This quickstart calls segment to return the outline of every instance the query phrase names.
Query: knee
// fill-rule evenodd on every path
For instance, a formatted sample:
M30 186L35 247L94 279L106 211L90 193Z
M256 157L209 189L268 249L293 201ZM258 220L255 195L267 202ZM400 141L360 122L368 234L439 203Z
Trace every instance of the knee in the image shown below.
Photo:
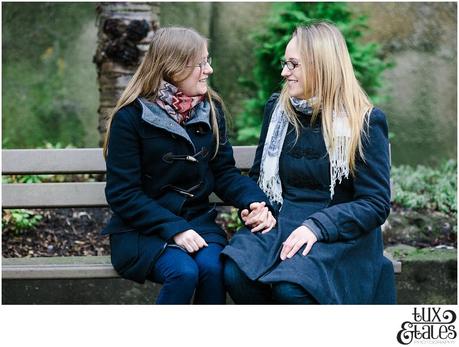
M218 260L216 261L209 262L202 264L200 263L198 264L200 276L204 278L212 277L213 278L221 278L223 274L223 264Z
M273 296L276 302L283 304L312 304L316 302L313 298L304 288L297 284L288 282L281 282L273 284L272 289Z
M226 258L224 264L224 271L223 269L224 280L225 286L228 288L233 287L239 283L244 279L245 275L239 268L236 263L232 260L228 258Z
M167 276L166 281L173 282L182 286L189 286L196 287L199 279L199 270L197 266L193 263L184 263L186 264L181 264L171 273Z

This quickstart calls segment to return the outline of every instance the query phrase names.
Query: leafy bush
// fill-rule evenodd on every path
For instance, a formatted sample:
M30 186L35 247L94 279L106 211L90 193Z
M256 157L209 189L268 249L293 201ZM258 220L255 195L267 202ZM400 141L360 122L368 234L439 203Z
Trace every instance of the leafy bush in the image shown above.
M238 213L238 209L232 207L229 213L225 212L221 213L220 217L223 223L224 228L228 234L232 235L238 230L244 226L241 219L239 217Z
M7 184L24 183L30 184L39 183L53 183L76 182L98 182L103 181L103 175L97 174L60 174L56 175L6 175L2 176L2 182Z
M28 183L26 184L33 183L42 183L49 175L4 175L6 176L2 176L2 182L5 183Z
M394 186L394 203L406 208L419 209L427 209L440 211L449 214L457 215L457 198L456 193L457 185L456 181L457 177L457 162L454 160L449 160L437 169L419 165L415 168L408 166L392 167L392 179Z
M252 34L255 48L255 66L250 79L240 79L239 81L251 97L244 101L244 111L236 117L237 137L235 141L239 144L254 144L258 141L264 105L271 94L281 89L280 60L284 54L286 46L295 28L301 24L306 24L313 19L325 19L333 22L342 32L345 38L354 67L357 78L370 97L377 103L377 91L382 85L382 72L392 65L380 59L380 46L374 43L364 44L358 42L364 30L368 29L366 25L366 17L362 16L356 18L352 14L345 3L282 3L273 5L272 13L262 30Z
M14 209L10 210L4 210L2 217L2 227L9 227L17 233L26 230L31 229L38 225L38 224L43 217L42 215L35 211L23 209Z

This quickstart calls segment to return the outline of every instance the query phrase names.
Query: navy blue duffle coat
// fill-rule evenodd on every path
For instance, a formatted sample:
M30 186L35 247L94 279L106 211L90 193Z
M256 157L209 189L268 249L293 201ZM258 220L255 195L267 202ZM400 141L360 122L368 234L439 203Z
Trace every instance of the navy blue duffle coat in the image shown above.
M113 118L108 145L107 168L106 199L114 214L102 233L110 235L112 265L121 276L143 284L154 264L168 243L173 243L173 236L181 232L192 229L201 235L207 243L214 242L224 246L227 242L226 233L214 222L217 212L214 206L209 205L209 196L213 191L224 201L239 208L247 208L254 201L264 201L270 206L266 196L252 179L241 174L235 166L232 148L226 137L226 127L221 107L217 105L220 142L217 156L213 158L215 146L209 118L210 112L210 103L204 100L192 109L192 118L182 126L169 117L166 112L156 104L142 98L137 98L134 102L118 111Z
M390 164L388 142L388 131L385 114L375 107L369 117L369 137L363 139L365 162L359 158L356 164L356 175L336 184L333 200L330 196L330 164L322 134L320 118L311 126L311 116L298 114L303 126L297 142L293 125L289 125L279 161L279 172L282 183L283 203L277 216L278 227L265 234L252 233L244 227L234 235L222 253L233 259L250 279L270 284L285 281L298 284L306 290L321 304L352 304L395 303L395 286L392 262L383 256L383 244L380 226L385 222L390 210ZM316 229L323 239L314 244L308 255L302 256L303 246L292 258L280 261L282 244L292 232L303 223ZM258 180L263 149L271 116L279 94L273 94L266 106L260 140L250 175L254 180Z

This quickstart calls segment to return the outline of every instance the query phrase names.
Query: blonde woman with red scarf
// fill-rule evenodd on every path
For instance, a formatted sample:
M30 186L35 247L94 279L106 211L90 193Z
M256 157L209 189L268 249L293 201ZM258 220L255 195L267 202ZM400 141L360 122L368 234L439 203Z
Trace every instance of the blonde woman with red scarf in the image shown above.
M225 291L223 283L223 268L219 253L228 242L224 231L215 223L216 209L209 204L209 196L213 191L226 203L251 211L252 227L267 233L276 223L269 200L253 180L243 176L235 166L232 148L227 138L223 103L219 97L208 85L208 78L213 72L206 39L192 29L174 27L160 29L156 31L146 55L118 102L111 115L104 150L107 168L106 198L113 212L112 218L101 234L110 235L112 265L122 277L141 283L147 280L163 284L157 300L157 304L189 304L193 297L196 304L225 304Z

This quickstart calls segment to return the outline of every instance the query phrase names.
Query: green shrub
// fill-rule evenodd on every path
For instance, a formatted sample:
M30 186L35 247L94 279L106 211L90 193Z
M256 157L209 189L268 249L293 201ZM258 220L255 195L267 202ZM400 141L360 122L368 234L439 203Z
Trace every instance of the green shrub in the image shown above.
M51 175L4 175L6 176L2 176L2 182L5 183L28 183L26 184L33 183L42 183L45 179L49 177Z
M36 227L43 217L37 212L32 210L20 209L13 209L11 210L4 210L2 216L2 227L8 227L15 231L15 233L19 233L22 231L30 229Z
M238 209L237 209L233 207L229 213L223 212L225 213L221 213L220 217L223 223L223 226L227 233L231 235L244 226L238 214Z
M295 28L301 24L306 24L313 19L325 19L333 22L343 32L354 67L357 78L374 103L378 103L377 92L382 85L382 72L392 65L380 59L380 46L374 43L364 44L360 43L359 39L362 35L363 31L368 29L366 25L366 16L354 17L345 3L282 3L273 5L272 13L262 30L252 34L255 50L255 65L250 79L240 79L239 81L250 97L243 102L244 111L236 117L237 137L235 141L239 144L256 144L258 140L261 126L264 105L271 94L281 89L282 79L280 75L281 69L279 63L284 54L286 46Z
M456 193L457 185L456 181L457 177L457 162L454 160L449 160L437 169L419 165L415 168L408 166L392 167L392 179L394 187L394 195L393 200L396 204L406 208L435 210L449 214L457 214L457 198Z

